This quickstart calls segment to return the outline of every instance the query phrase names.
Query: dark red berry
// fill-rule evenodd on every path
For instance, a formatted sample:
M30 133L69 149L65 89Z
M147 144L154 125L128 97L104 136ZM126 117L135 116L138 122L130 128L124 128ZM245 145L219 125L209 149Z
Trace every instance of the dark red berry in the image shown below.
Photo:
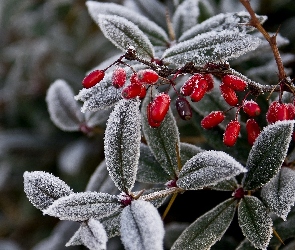
M151 109L152 103L149 103L147 106L147 118L148 122L151 127L156 128L160 126L161 124L161 122L156 122L151 119L151 114L150 116L151 112Z
M122 93L122 97L126 99L129 99L134 98L140 95L141 91L141 85L139 84L133 84L129 85L123 88Z
M259 135L261 131L259 126L257 122L253 119L248 119L246 123L246 129L248 137L248 143L251 145L253 145L256 139Z
M226 85L225 84L221 84L220 87L221 93L225 101L231 106L236 106L238 103L238 98L234 90Z
M246 100L245 102L244 100L243 106L243 110L247 115L251 117L259 115L261 111L259 106L255 101L251 100Z
M243 80L237 76L233 75L226 75L222 77L222 83L236 91L244 91L247 86L247 83Z
M159 75L154 71L150 69L143 69L145 70L140 70L137 72L137 76L138 80L142 83L150 84L154 84L158 81L159 77Z
M126 194L122 194L124 195L121 195L120 200L119 200L121 204L122 207L125 207L131 204L131 202L135 199L130 195Z
M119 67L115 69L112 76L112 83L115 88L119 88L123 87L124 83L125 85L126 79L126 72L124 68Z
M190 94L191 101L196 102L200 101L204 96L206 93L208 88L208 84L206 80L204 79L200 79L202 80L199 80L195 86L191 95Z
M178 97L176 100L175 105L176 105L176 109L178 113L181 118L181 119L186 120L190 120L192 117L192 110L190 105L186 98L182 97Z
M105 74L106 73L102 70L95 70L86 75L82 82L83 87L86 88L90 88L94 86L98 83L104 78Z
M153 121L158 123L163 121L169 109L170 103L170 97L169 95L164 93L161 93L157 95L151 103L150 112L150 117Z
M223 112L221 111L213 111L201 120L201 126L205 129L210 129L216 126L222 122L224 120L225 116Z
M239 188L235 190L233 195L235 199L238 199L239 200L243 198L245 194L245 192L243 188L241 188L243 187Z
M225 129L225 131L223 137L223 143L227 146L231 147L232 146L236 143L238 136L240 132L240 123L236 120L232 120L234 121L229 122Z
M195 87L199 80L203 79L203 75L201 74L196 73L188 79L187 79L183 85L180 89L181 94L185 96L190 96L192 93Z

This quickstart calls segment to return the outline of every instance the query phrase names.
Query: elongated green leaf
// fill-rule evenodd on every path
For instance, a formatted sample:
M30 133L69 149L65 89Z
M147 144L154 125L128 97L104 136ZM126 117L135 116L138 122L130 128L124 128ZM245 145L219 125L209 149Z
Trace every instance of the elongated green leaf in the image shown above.
M124 52L126 52L128 48L133 47L138 55L142 57L150 59L154 57L154 52L153 47L147 36L134 24L126 19L115 15L110 15L98 14L98 22L99 26L105 37L109 39L113 44Z
M266 208L263 204L257 197L251 196L244 196L244 198L240 201L238 209L238 221L243 233L247 238L256 248L261 249L266 249L269 243L270 239L272 235L272 226L273 224L271 219L267 212Z
M291 209L291 206L293 206L295 201L295 171L289 168L283 167L273 179L264 186L261 191L261 196L268 209L273 212L284 220L286 220L287 216Z
M256 140L250 152L247 162L246 167L248 170L247 174L244 177L242 184L245 190L251 190L256 189L261 187L268 182L277 174L286 156L289 145L291 139L291 135L293 131L294 121L280 121L275 123L264 128Z
M127 193L133 188L136 179L136 175L140 151L141 127L141 119L139 107L140 101L136 99L127 100L123 99L116 104L116 105L108 120L105 132L104 149L107 168L112 179L120 191Z
M217 183L217 184L214 185L209 187L210 188L214 190L225 191L233 191L238 188L238 183L235 177L230 178L232 179L222 181Z
M197 154L204 151L203 149L199 147L192 144L181 142L180 145L180 150L181 162L182 166L190 159Z
M195 190L203 188L203 187L216 184L221 181L230 179L235 176L247 171L242 165L229 155L221 151L210 150L210 151L201 152L190 159L186 163L181 170L177 182L177 186L186 190Z
M158 128L153 128L149 126L147 119L147 111L146 113L147 106L151 99L150 93L147 95L142 103L141 111L142 115L142 126L144 135L148 145L156 159L160 164L160 166L164 169L171 179L175 179L174 178L178 168L177 153L176 147L179 147L179 134L175 119L172 112L170 108L164 120ZM152 91L155 96L158 93L156 89L153 88Z
M219 32L212 31L198 35L194 38L183 42L181 42L165 51L162 57L164 63L170 63L175 65L182 66L186 63L191 62L198 66L202 66L209 62L216 62L225 61L236 58L252 50L254 50L258 47L260 43L260 39L256 37L246 34L242 34L237 31L223 31Z
M232 198L230 198L217 206L200 217L187 228L174 243L171 250L177 250L181 249L186 250L192 249L197 250L211 249L209 248L216 243L216 241L220 240L223 235L228 228L231 223L233 219L236 207L237 201Z
M110 238L120 235L120 221L121 215L123 208L121 208L114 213L108 216L101 218L100 221L103 225L109 239Z
M167 46L169 43L169 39L165 31L160 27L152 21L136 12L124 6L113 3L105 3L93 1L86 1L86 5L88 8L89 13L94 21L98 23L98 14L116 15L124 18L136 25L137 25L140 30L146 35L154 46Z

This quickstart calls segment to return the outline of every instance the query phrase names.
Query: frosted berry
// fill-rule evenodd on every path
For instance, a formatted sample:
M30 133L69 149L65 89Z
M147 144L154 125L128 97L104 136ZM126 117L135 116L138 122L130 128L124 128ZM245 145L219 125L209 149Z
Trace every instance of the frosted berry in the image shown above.
M142 84L138 79L137 75L138 74L134 73L130 76L130 84Z
M288 118L289 120L293 120L295 117L295 107L293 103L287 103L289 104L285 104L287 105L288 113Z
M98 83L104 78L105 74L106 73L102 70L95 70L86 75L85 77L82 81L82 84L84 88L90 88L94 86Z
M112 83L115 88L119 88L123 87L124 83L125 85L126 79L126 72L124 68L119 67L115 69L112 76Z
M251 145L253 145L256 139L259 135L261 131L259 126L257 122L253 119L248 119L246 123L246 129L248 137L248 143Z
M243 104L243 110L247 115L251 117L256 116L260 114L261 110L259 106L255 101L251 100L246 100Z
M221 111L213 111L201 120L201 126L205 129L210 129L216 126L222 122L224 120L225 116L223 112Z
M158 81L159 77L159 75L154 71L150 69L143 69L145 70L140 70L137 72L137 76L138 80L142 83L150 84L154 84Z
M139 95L138 95L140 99L143 99L146 95L146 88L144 84L140 84L141 90Z
M200 79L202 80L199 80L197 84L195 86L191 95L190 94L191 101L196 102L200 101L204 96L206 93L208 88L208 84L206 80L204 79Z
M226 85L225 84L221 84L220 86L220 90L223 97L226 102L231 106L236 106L238 103L238 98L234 90Z
M169 95L164 93L161 93L157 95L151 103L150 112L150 117L153 121L158 123L163 121L169 109L170 101L170 97Z
M134 98L140 95L141 91L141 85L139 84L133 84L129 85L123 88L122 93L122 97L126 99L129 99Z
M195 74L188 79L187 79L183 85L180 89L181 94L185 96L190 96L192 93L194 89L194 88L198 82L199 80L203 79L203 76L204 75L196 73L198 74Z
M271 124L272 123L276 122L277 120L277 109L280 104L278 101L273 101L270 105L266 114L266 118L267 122Z
M214 79L212 74L204 74L203 76L205 80L206 80L208 85L207 90L207 92L212 90L214 87Z
M152 103L149 103L147 106L147 118L148 122L151 127L156 128L160 126L161 124L161 122L156 122L151 119L151 114L150 116Z
M229 122L225 129L225 131L223 137L223 143L227 146L231 147L232 146L236 143L238 136L240 132L240 123L236 120L232 120L234 121Z
M186 98L182 97L178 97L176 100L175 105L176 105L176 109L178 113L181 118L181 119L186 120L190 120L192 117L192 110L190 105Z
M277 120L280 121L287 120L289 119L288 112L288 108L286 104L284 103L280 103L277 108Z
M238 77L234 75L226 75L222 77L222 83L223 83L227 86L235 90L236 91L244 91L247 86L247 83L245 81Z

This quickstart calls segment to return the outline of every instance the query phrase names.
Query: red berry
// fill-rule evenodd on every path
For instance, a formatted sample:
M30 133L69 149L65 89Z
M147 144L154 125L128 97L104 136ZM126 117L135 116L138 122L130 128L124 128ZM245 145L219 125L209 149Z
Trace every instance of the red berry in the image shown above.
M122 97L126 99L129 99L134 98L140 95L141 91L141 85L139 84L133 84L129 85L123 88L122 93Z
M159 77L159 75L154 71L150 69L143 69L145 70L140 70L137 72L137 76L138 80L142 83L150 84L154 84L158 81Z
M205 129L210 129L216 126L224 120L225 116L223 112L221 111L213 111L201 120L201 126Z
M119 67L115 69L112 76L112 83L115 88L120 88L125 84L126 80L126 72L124 68L121 68Z
M199 80L203 79L203 76L204 75L196 73L198 74L195 74L188 79L186 81L183 85L180 90L181 94L183 94L185 96L190 96L192 93L194 89L194 88L198 82Z
M227 146L231 147L232 146L236 143L238 136L240 132L240 123L236 120L232 120L234 121L229 122L225 129L225 131L223 137L223 143Z
M277 117L277 109L280 104L278 101L275 101L271 103L266 114L266 118L267 122L271 124L272 123L276 122L278 120Z
M156 128L160 126L161 124L161 122L156 122L151 119L151 114L150 116L151 112L151 109L152 103L149 103L147 106L147 118L148 122L151 127Z
M208 85L207 92L212 90L214 87L214 79L212 74L204 74L203 76L205 80L206 80Z
M288 108L286 104L282 103L281 102L277 108L277 120L280 121L287 120L289 119L288 112Z
M261 111L259 106L255 101L251 100L246 100L245 102L244 100L243 106L243 110L249 117L250 115L250 117L259 115Z
M140 99L143 99L146 95L146 88L144 84L140 84L141 90L139 95L138 95Z
M189 103L186 98L182 97L177 97L175 105L176 105L176 109L178 113L181 118L181 119L186 120L190 120L192 117L192 112L191 107Z
M240 188L239 188L235 190L233 195L235 199L242 199L244 197L245 193L244 189L242 187Z
M98 83L104 78L105 74L106 73L102 70L95 70L86 75L82 82L83 87L86 88L90 88L94 86Z
M246 129L248 137L248 143L251 145L253 145L256 139L259 135L261 131L259 126L257 122L253 119L248 119L246 123Z
M289 120L293 120L295 117L295 108L294 104L290 103L287 103L289 104L285 104L287 105L288 113L288 118Z
M238 98L234 90L226 85L225 84L221 84L220 87L221 93L225 101L231 106L236 106L238 103Z
M195 86L191 95L190 94L191 100L191 101L196 102L200 101L204 96L206 93L208 88L208 84L206 80L204 79L200 79L202 80L199 80L197 84Z
M150 109L150 117L153 121L158 123L163 121L169 109L170 103L170 97L169 95L164 93L161 93L157 95L151 103L152 103Z
M222 77L222 83L223 83L227 86L235 90L236 91L244 91L247 86L247 83L243 80L237 76L233 75L226 75Z
M134 73L130 76L130 84L142 84L138 79L137 75L138 74Z

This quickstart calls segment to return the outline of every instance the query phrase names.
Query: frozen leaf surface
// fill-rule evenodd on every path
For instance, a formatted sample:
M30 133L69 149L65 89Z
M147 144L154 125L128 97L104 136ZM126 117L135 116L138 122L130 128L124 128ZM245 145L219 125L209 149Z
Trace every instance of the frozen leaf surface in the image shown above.
M100 219L100 221L103 225L109 239L110 238L120 235L120 225L121 213L123 209L124 208L120 208L118 211L106 217Z
M81 122L83 122L84 117L80 110L80 107L77 102L74 98L74 93L71 87L63 80L59 79L52 83L49 88L46 95L46 100L48 109L52 122L59 128L64 131L79 131L79 126Z
M141 126L141 119L139 107L141 101L132 99L130 100L123 99L116 104L116 105L108 120L105 132L104 149L107 168L112 179L120 191L127 193L133 188L135 182L140 152Z
M236 58L248 52L256 49L259 45L261 40L259 38L249 35L241 33L237 31L230 31L226 30L220 32L212 31L201 34L187 41L181 42L165 51L162 58L165 63L170 63L176 65L183 65L188 62L193 62L197 66L202 66L209 62L216 62L225 61Z
M273 224L271 219L267 212L265 207L261 201L257 197L251 196L245 196L240 202L238 208L238 217L239 225L243 233L247 238L256 248L261 249L266 249L269 243L270 239L272 235L272 226Z
M278 173L271 181L264 185L261 191L261 196L264 202L269 209L284 220L286 220L287 216L295 202L295 172L293 169L282 167Z
M42 211L46 209L56 200L62 197L67 196L73 193L72 189L63 181L49 173L41 171L28 172L26 171L23 176L24 178L24 191L30 202L36 207Z
M98 14L98 22L99 26L105 37L109 39L113 44L124 52L131 46L135 49L137 54L142 57L150 59L154 57L154 52L152 44L148 38L136 25L129 21L125 18L114 15L110 15Z
M78 193L72 194L66 197L62 197L54 202L45 210L43 212L48 215L57 217L61 220L65 220L82 221L87 220L92 217L96 219L99 219L103 217L108 216L114 213L119 209L121 205L118 200L116 196L105 193L89 192L82 192Z
M277 174L286 156L289 145L291 139L291 135L293 131L294 121L280 121L275 123L264 128L256 140L249 154L246 166L248 170L247 174L244 177L242 184L245 190L251 190L256 189L261 187L268 182Z
M134 200L131 204L123 209L121 216L121 239L126 249L134 250L143 249L141 250L154 249L163 249L164 228L163 223L159 214L157 210L151 203L141 200Z
M210 150L202 152L196 155L186 162L186 163L181 170L177 182L178 187L188 190L197 190L209 185L214 185L221 181L230 179L235 176L247 171L242 165L229 155L221 151Z
M83 245L83 241L82 243L80 232L81 232L81 225L79 228L70 239L65 245L66 247L79 245Z
M192 144L181 142L180 143L180 153L182 166L190 159L197 154L204 151L203 149L199 147Z
M233 191L238 188L238 183L235 177L232 177L231 179L218 182L216 185L210 186L210 188L214 189L212 190L227 191Z
M171 250L186 249L191 249L198 250L209 249L213 245L219 240L220 240L227 229L231 223L233 219L236 207L237 202L232 197L217 206L200 217L187 228L174 243Z

